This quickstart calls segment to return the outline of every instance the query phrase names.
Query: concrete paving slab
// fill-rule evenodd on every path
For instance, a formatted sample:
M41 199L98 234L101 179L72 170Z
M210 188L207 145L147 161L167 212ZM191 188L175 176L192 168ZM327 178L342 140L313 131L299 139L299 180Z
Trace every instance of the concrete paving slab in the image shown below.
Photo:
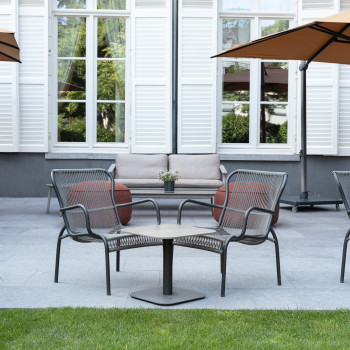
M181 247L174 247L173 286L191 289L206 294L205 299L170 307L176 309L206 308L225 309L328 309L350 308L350 266L346 271L344 284L339 283L340 268L343 240L350 223L343 206L337 211L333 205L316 208L301 208L294 214L289 206L281 206L279 221L275 227L280 246L282 277L282 286L277 286L274 245L268 242L259 246L247 246L235 243L230 246L228 256L226 298L220 298L220 257L214 253ZM99 244L80 244L66 238L62 243L59 284L53 283L55 259L56 240L63 221L59 214L57 200L52 199L50 215L46 215L46 198L0 198L0 308L28 308L72 306L150 308L160 307L131 298L130 292L162 286L162 248L158 246L122 251L121 256L121 272L115 272L115 254L111 254L111 296L106 295L103 245ZM183 224L207 227L216 225L209 209L186 208L183 217ZM155 221L152 208L147 205L134 210L132 219L128 226L153 225ZM179 202L169 203L162 201L161 210L163 223L176 223L177 207Z

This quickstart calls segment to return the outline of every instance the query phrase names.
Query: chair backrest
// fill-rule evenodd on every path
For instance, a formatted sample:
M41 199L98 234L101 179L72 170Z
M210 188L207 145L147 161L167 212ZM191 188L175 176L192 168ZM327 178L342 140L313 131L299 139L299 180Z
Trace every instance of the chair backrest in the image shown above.
M334 177L340 193L345 207L348 214L350 217L350 171L333 171L333 175Z
M287 180L287 174L280 172L272 172L249 170L240 170L235 171L228 175L226 182L226 196L223 210L219 221L219 225L225 228L226 231L234 233L238 229L242 229L244 222L245 212L252 207L258 207L269 210L275 211L281 195ZM249 216L247 223L247 228L246 235L266 236L268 234L273 215L254 210Z
M83 205L87 209L89 213L90 226L93 232L102 229L105 231L114 230L120 226L120 220L112 193L114 193L114 182L110 174L103 169L56 169L51 171L51 177L54 188L61 208L72 206L79 204ZM86 221L84 213L80 208L63 212L63 216L68 232L75 234L87 234Z

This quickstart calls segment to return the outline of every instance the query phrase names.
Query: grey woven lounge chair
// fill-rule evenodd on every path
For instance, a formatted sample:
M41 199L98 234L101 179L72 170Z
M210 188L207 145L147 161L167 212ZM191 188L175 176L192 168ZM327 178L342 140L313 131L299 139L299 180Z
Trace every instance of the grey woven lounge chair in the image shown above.
M178 212L178 224L181 224L182 211L186 203L193 203L210 207L217 208L222 210L218 225L216 229L216 233L203 236L193 236L174 240L174 244L176 245L205 250L220 254L221 258L221 272L222 276L221 291L221 297L225 296L226 269L227 259L227 250L230 242L236 242L251 245L255 245L260 244L268 240L275 244L277 275L278 286L281 284L280 266L278 241L275 232L271 226L273 216L287 180L287 174L285 173L248 170L237 170L228 175L226 182L226 194L225 201L223 206L201 202L196 200L185 200L180 204ZM232 190L231 195L228 189Z
M121 204L116 204L113 194L114 192L114 181L110 173L102 169L75 169L73 170L52 170L51 175L52 183L56 193L60 206L60 210L63 216L64 224L59 234L57 244L55 274L54 282L58 282L59 267L61 243L62 239L69 237L75 241L84 243L97 242L103 243L105 251L106 281L107 295L111 295L110 284L110 274L109 253L116 252L116 270L119 271L120 267L120 250L157 245L163 244L161 240L121 233L120 230L121 226L118 208L135 205L147 202L152 202L156 210L157 223L160 224L160 214L158 205L154 200L148 199Z
M350 171L333 171L333 175L334 177L340 193L348 216L350 219ZM349 239L350 233L350 227L345 236L343 246L342 260L341 267L341 271L340 282L344 284L345 265L346 261L347 247Z

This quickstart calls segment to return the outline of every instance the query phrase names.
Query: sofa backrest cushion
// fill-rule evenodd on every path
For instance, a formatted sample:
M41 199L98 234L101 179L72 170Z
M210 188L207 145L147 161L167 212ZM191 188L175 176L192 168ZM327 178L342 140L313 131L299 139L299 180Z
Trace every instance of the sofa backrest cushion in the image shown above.
M165 154L117 154L116 159L116 179L120 178L131 179L158 179L159 170L168 170L168 156Z
M180 175L181 179L198 179L219 180L221 179L220 166L220 160L218 154L203 154L199 155L185 154L170 154L169 157L169 170L178 170Z

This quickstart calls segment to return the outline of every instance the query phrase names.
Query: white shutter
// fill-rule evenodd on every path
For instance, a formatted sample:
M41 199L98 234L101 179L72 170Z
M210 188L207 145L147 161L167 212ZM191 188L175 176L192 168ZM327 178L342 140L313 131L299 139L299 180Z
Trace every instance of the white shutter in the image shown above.
M217 4L216 0L203 1L189 0L184 0L180 2L179 17L179 50L178 121L178 153L212 153L216 151L216 60L209 58L216 53L217 11Z
M302 6L303 10L318 9L333 9L334 7L334 0L303 0L302 2Z
M48 30L47 1L39 0L19 0L19 43L21 50L21 57L22 63L19 68L19 99L20 101L19 132L20 152L48 152L48 96L47 87L48 71L47 67L48 55Z
M338 143L338 149L339 155L350 156L350 65L340 65L339 68L339 117L338 124L339 122Z
M133 26L132 79L132 103L131 144L133 153L171 153L171 147L171 26L171 0L144 1L138 0L135 4L135 8L133 12Z
M337 78L337 65L333 64L312 62L307 71L307 113L306 117L307 121L307 150L308 154L312 154L333 155L337 153Z
M1 62L0 63L0 152L16 152L19 150L18 137L18 80L18 63L8 62ZM0 3L0 18L1 28L14 31L16 32L16 38L18 41L17 24L17 2L13 0Z
M337 64L313 62L309 65L306 75L307 79L307 110L306 114L307 126L307 153L311 155L336 155L338 146L338 67ZM308 23L316 19L335 14L335 2L332 0L303 0L302 5L302 10L301 23ZM299 93L301 94L300 88Z

